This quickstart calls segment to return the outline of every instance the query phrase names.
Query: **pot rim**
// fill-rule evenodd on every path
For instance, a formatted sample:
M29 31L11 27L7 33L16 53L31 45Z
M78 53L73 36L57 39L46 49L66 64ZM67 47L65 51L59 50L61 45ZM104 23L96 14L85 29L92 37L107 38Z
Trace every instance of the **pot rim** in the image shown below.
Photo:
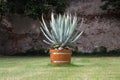
M61 49L63 50L55 49L51 49L48 51L53 52L72 52L72 50L70 49Z

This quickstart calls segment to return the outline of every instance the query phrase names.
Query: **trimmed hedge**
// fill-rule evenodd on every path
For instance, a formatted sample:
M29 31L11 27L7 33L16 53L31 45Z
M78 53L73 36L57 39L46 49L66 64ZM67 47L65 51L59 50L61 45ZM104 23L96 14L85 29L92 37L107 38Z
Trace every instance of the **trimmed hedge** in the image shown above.
M117 50L112 50L108 52L98 52L86 53L75 51L74 50L72 56L86 57L119 57L120 55L120 49L115 49ZM49 56L49 51L44 49L36 50L30 49L24 53L18 53L10 55L8 54L1 54L4 56Z
M49 16L50 12L54 12L53 11L57 13L62 13L60 14L64 13L64 12L66 8L69 4L69 0L0 0L0 15L11 14L18 14L28 16L34 19L38 19L42 17L41 16L43 13L45 16Z

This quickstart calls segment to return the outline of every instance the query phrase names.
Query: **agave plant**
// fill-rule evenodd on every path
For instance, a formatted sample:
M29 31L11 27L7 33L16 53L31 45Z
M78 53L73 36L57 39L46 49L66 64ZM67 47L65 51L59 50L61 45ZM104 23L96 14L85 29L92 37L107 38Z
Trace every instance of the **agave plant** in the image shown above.
M63 16L59 14L55 19L53 12L51 15L50 25L48 30L48 26L47 26L45 21L42 16L41 28L40 26L40 28L44 35L47 39L48 40L43 40L45 43L50 45L54 48L61 49L69 47L69 46L77 41L83 32L84 31L79 32L81 31L75 31L75 27L77 26L77 17L75 16L72 17L71 14L64 14ZM80 25L80 27L81 27L83 23L83 18Z

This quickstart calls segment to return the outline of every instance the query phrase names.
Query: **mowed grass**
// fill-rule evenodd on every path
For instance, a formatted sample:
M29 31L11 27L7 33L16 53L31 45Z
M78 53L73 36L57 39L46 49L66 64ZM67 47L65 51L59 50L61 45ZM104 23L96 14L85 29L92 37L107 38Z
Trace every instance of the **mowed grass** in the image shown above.
M72 64L67 66L51 66L50 63L49 57L34 57L32 58L30 57L22 58L0 58L0 80L120 80L120 58L118 57L105 57L97 58L99 57L93 58L89 58L73 57L72 60Z

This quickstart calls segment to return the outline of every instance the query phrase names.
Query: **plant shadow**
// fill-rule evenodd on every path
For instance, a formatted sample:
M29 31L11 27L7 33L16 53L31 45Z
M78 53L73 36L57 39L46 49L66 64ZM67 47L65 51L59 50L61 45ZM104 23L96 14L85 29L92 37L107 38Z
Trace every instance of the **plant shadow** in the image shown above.
M78 64L80 65L76 64L70 63L72 64L64 65L53 65L49 64L46 66L55 67L82 67L86 65Z

